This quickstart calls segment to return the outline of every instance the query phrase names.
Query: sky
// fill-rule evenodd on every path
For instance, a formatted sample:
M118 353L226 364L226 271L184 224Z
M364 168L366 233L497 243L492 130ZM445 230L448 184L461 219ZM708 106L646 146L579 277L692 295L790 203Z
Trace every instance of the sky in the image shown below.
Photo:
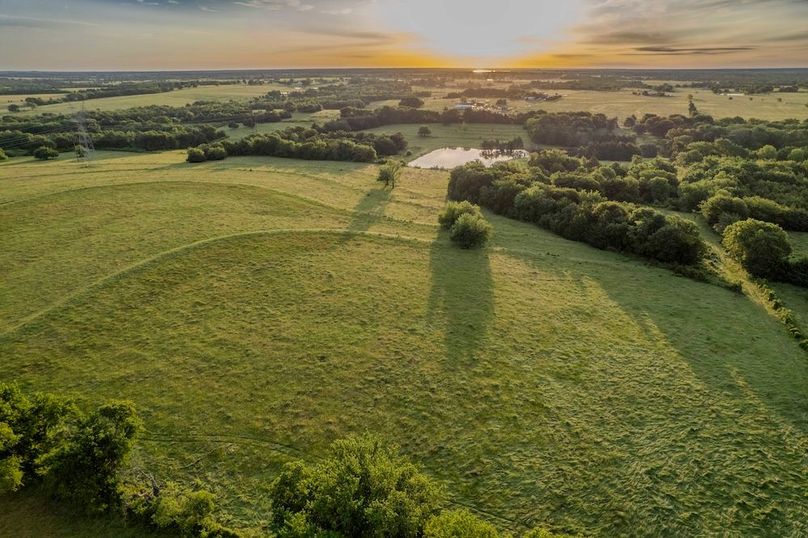
M708 68L729 67L808 67L808 0L246 0L0 0L0 70L128 70L369 67L559 68L568 67Z

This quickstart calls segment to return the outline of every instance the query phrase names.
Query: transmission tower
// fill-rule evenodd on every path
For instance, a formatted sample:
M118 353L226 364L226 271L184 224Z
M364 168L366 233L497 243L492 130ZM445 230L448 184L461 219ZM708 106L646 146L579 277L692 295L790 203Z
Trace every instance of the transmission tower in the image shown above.
M75 152L77 162L87 164L92 158L94 150L92 139L87 132L86 126L85 105L82 100L81 109L74 116L73 121L76 127L75 136Z

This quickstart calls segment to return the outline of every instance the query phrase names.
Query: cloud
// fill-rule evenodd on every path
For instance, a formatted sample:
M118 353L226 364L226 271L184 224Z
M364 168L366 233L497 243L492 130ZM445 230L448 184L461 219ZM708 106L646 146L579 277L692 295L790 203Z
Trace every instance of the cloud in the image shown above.
M808 31L804 30L808 17L808 0L589 0L585 20L570 29L570 40L532 55L533 61L556 60L570 54L572 58L590 58L593 66L608 65L677 67L698 66L805 66L807 58L802 50L808 48ZM519 62L524 66L529 57Z

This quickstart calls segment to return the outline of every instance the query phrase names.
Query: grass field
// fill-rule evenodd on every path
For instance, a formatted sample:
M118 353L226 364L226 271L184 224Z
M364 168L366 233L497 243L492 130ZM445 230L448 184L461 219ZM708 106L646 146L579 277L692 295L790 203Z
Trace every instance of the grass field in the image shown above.
M509 105L514 111L545 110L549 112L574 111L588 111L622 119L633 114L639 117L646 113L653 113L661 115L680 114L688 115L688 95L692 94L700 112L718 117L739 117L778 120L792 118L803 119L808 117L808 92L760 95L733 98L717 95L710 91L690 88L678 89L672 97L648 97L633 95L631 89L612 92L567 90L547 93L559 93L564 97L560 100L551 102L533 102L518 100L509 100ZM454 90L432 89L434 98L427 98L425 108L436 110L450 108L460 101L456 99L445 99L441 97ZM396 105L398 102L384 101L373 105ZM479 99L494 104L497 99Z
M167 479L206 484L219 495L222 520L259 535L268 520L267 486L285 461L317 458L333 439L369 430L398 445L431 475L445 483L454 503L471 507L503 528L517 530L539 523L592 535L752 535L799 536L807 534L808 359L780 323L749 298L613 253L599 251L518 222L490 215L495 234L488 250L462 251L453 247L434 225L446 191L447 173L408 169L394 192L379 188L374 165L243 158L190 166L181 151L158 154L101 153L87 169L67 160L43 162L15 158L0 165L0 226L4 231L0 270L0 381L16 380L26 389L64 392L89 405L105 398L130 398L143 414L148 430L137 446L133 464ZM0 501L0 535L121 535L118 528L70 519L26 498ZM437 139L459 136L435 130Z
M274 89L281 89L288 90L288 86L270 85L240 85L223 85L201 86L162 93L126 96L110 97L88 100L84 102L86 109L106 111L117 110L134 107L154 105L181 106L201 100L245 100L263 95ZM39 107L32 110L24 110L18 114L25 115L34 115L43 113L66 114L74 113L81 109L81 102L67 102Z
M646 113L668 114L688 114L688 95L693 95L695 103L701 112L718 117L732 117L736 116L774 120L793 118L802 119L808 116L808 92L759 95L733 98L717 95L708 90L684 88L677 90L672 97L646 97L633 95L631 89L612 92L565 90L556 92L563 95L562 100L551 102L531 102L519 100L508 100L512 110L521 112L542 109L550 112L571 111L586 111L602 113L622 119L633 114L639 117ZM85 102L87 109L108 111L138 106L157 105L181 106L200 100L247 99L260 96L274 89L289 90L289 86L268 84L261 86L236 85L204 86L157 94L114 97L90 100ZM435 110L449 108L458 103L458 99L442 99L444 95L459 88L415 88L433 92L434 97L426 99L425 108ZM60 103L18 113L28 115L46 112L71 114L80 108L80 103ZM28 95L18 96L0 96L0 104L4 110L8 104L22 103ZM371 106L398 106L398 100L374 102ZM330 120L337 111L324 111ZM496 99L481 99L493 104ZM41 98L49 95L34 95Z

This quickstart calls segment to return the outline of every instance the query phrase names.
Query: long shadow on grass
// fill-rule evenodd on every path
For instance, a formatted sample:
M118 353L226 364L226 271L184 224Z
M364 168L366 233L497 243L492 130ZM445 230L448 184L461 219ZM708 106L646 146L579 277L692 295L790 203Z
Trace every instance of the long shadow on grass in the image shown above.
M365 194L365 195L353 209L353 217L347 228L349 232L367 232L374 223L383 218L386 205L390 202L392 191L384 187L374 189Z
M463 250L449 243L447 232L440 232L432 245L430 254L431 290L428 304L427 319L430 324L444 327L446 356L450 365L468 365L476 360L478 349L484 341L493 315L494 304L492 279L488 253L485 249L475 250Z

